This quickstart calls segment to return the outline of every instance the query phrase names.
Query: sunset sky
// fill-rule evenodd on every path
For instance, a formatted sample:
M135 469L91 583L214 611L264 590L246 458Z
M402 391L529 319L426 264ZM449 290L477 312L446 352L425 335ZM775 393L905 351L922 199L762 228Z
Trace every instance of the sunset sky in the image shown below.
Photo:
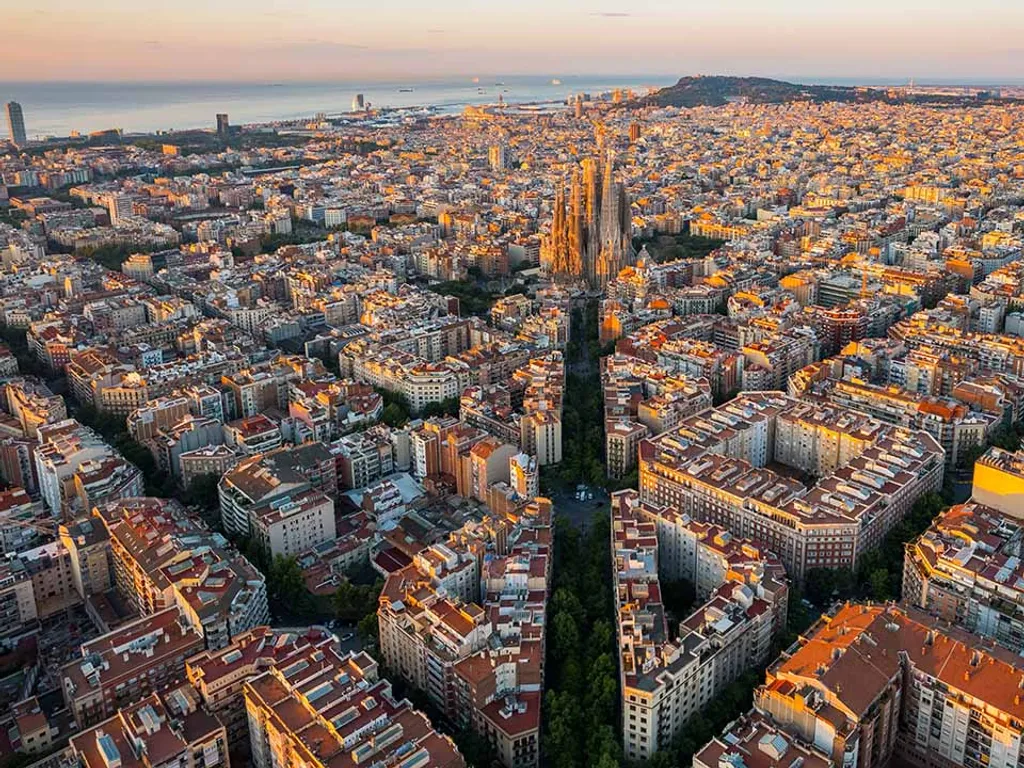
M90 4L57 0L36 0L3 9L4 44L0 49L0 80L289 80L331 78L373 78L483 74L675 74L714 73L866 78L1024 78L1024 0L861 0L849 2L794 0L636 0L618 3L577 0L396 0L375 3L347 0L184 0L169 4L142 0L95 0Z

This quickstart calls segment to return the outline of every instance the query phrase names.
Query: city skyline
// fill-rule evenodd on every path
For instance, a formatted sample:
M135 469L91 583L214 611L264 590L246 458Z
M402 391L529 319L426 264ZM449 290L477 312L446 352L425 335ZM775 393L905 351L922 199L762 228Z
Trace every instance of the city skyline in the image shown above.
M923 0L869 1L852 8L821 7L804 0L789 0L768 9L749 0L735 0L715 8L650 0L626 6L602 2L525 2L508 9L482 8L468 0L445 0L424 20L420 6L401 0L367 14L343 13L319 0L283 13L266 0L243 5L233 0L211 7L189 0L172 12L154 8L143 15L125 0L108 0L86 10L60 8L56 0L44 0L31 9L12 10L7 16L10 43L0 54L0 71L14 81L232 81L413 78L485 75L495 73L581 75L616 71L642 75L695 73L761 74L807 80L816 78L889 79L925 78L999 81L1019 76L1020 34L1024 27L1024 7L1001 0L984 0L972 6L938 7Z
M298 3L98 0L88 7L44 0L7 11L0 79L0 562L0 768L895 768L1024 768L1024 68L1024 1L980 0L972 7L926 0L817 1L565 0Z

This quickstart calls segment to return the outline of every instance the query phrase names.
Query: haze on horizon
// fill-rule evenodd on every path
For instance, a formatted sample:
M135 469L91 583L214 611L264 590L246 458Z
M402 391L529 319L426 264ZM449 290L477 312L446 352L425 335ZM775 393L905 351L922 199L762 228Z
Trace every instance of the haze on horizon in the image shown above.
M399 0L371 5L345 0L299 0L289 7L277 0L180 0L172 5L145 0L102 0L74 7L65 0L38 0L3 10L7 33L0 54L0 72L5 80L226 81L416 78L494 74L576 75L622 73L631 75L734 74L798 77L1020 79L1024 74L1024 3L1019 0L977 0L970 4L936 0L861 0L857 4L801 0L704 0L520 0L501 6L487 0Z

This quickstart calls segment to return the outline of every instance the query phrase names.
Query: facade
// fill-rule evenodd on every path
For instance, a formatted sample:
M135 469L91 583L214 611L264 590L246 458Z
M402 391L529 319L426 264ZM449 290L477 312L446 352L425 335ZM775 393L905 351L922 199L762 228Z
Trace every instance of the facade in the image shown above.
M634 261L636 256L631 243L632 233L629 202L625 187L615 180L614 157L610 153L600 159L586 158L578 169L574 167L567 200L564 183L556 190L550 236L543 242L541 260L551 274L564 279L583 279L592 287L604 288L623 268Z
M944 451L928 433L886 426L856 412L797 400L778 392L745 393L713 411L684 420L679 427L640 444L640 494L643 501L675 507L692 519L719 524L737 535L758 540L780 556L790 577L802 581L807 571L818 567L855 569L860 554L878 545L890 528L904 518L920 495L941 489L944 470ZM770 462L781 463L817 481L811 487L770 469Z
M273 558L279 555L286 557L295 556L310 548L333 540L336 535L334 501L319 491L309 488L283 498L257 505L249 510L249 530L255 541Z
M903 601L977 634L990 638L1017 653L1024 651L1024 570L1021 566L1021 548L1024 541L1024 520L973 501L945 510L921 537L906 546L903 573Z
M972 500L991 507L1015 518L1024 518L1024 452L1012 453L992 446L975 464L972 492Z
M985 643L979 636L957 630L918 611L890 606L847 605L817 623L767 671L766 681L755 693L755 707L787 733L820 749L837 764L857 768L879 768L894 760L904 765L979 768L983 766L1015 767L1021 759L1024 712L1017 690L1024 666L1017 655Z
M185 681L185 659L203 649L203 638L192 629L177 608L168 608L118 628L114 631L82 645L81 658L63 666L60 675L65 703L79 728L87 728L115 716L119 709L140 701L148 696L174 688Z
M305 632L274 630L267 626L259 626L235 636L229 645L217 650L208 650L195 654L186 660L187 679L201 699L203 707L225 725L228 743L232 751L248 752L249 736L243 691L244 685L270 668L287 667L300 660L310 652L318 649L326 651L334 642L333 636L325 630L311 627Z
M15 637L37 626L37 612L32 578L28 571L20 560L5 560L0 563L0 638Z
M517 510L515 516L496 515L453 533L447 545L433 545L416 556L410 565L392 574L385 583L378 611L381 656L391 670L424 693L445 716L462 727L470 727L492 744L505 766L516 768L538 765L544 648L544 617L550 578L551 501L539 498Z
M606 460L608 476L614 479L619 479L625 476L635 467L640 441L649 436L650 432L645 425L624 420L608 419L605 426L606 446Z
M337 479L335 459L325 447L316 442L291 448L287 447L243 459L223 475L218 485L219 506L224 527L228 532L241 535L250 535L250 513L254 508L274 504L287 504L293 495L297 497L312 488L330 496L337 493Z
M201 635L207 648L216 649L227 645L233 637L270 620L264 576L220 534L209 531L171 500L144 497L131 499L97 508L95 521L106 528L117 591L125 602L143 616L150 615L169 607L177 607L190 626Z
M918 539L906 545L903 573L903 601L969 631L988 638L1017 653L1024 652L1024 569L1021 565L1024 543L1024 462L1021 453L1013 453L993 447L976 462L972 498L967 502L945 510Z
M774 635L785 626L788 587L780 561L751 542L733 539L726 530L695 523L674 509L645 504L634 490L613 494L611 539L620 654L623 748L627 760L645 759L672 740L672 736L742 672L767 660ZM696 585L698 597L706 602L679 624L678 640L670 639L667 616L661 597L661 579L685 578Z
M27 143L27 139L23 111L21 106L18 102L10 101L5 106L8 130L8 135L12 143L19 147L23 146Z

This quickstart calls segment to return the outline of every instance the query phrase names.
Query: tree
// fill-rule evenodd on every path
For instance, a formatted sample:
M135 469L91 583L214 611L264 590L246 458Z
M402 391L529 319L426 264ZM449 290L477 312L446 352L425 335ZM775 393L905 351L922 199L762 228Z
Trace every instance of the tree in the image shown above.
M359 622L370 614L376 614L378 599L383 586L383 581L379 580L371 585L357 585L347 581L343 582L333 595L332 602L334 613L338 619L348 622Z
M477 768L489 768L497 759L497 754L489 741L471 728L467 727L458 732L453 739L469 766Z
M186 504L197 506L205 510L216 510L219 504L218 487L220 476L212 473L196 476L182 494L181 500Z
M271 564L268 576L274 596L285 605L294 605L302 601L306 588L301 569L296 558L277 555Z
M377 611L376 610L365 615L357 624L357 634L364 648L376 648L379 642L379 624Z
M385 424L393 428L397 428L402 426L409 420L408 413L398 404L393 402L385 406L382 412L381 419Z
M886 568L878 568L871 573L870 580L870 588L872 599L879 602L883 602L888 600L892 597L889 584L890 574Z
M458 416L461 405L461 399L457 395L439 402L432 402L427 404L422 410L420 415L425 418L429 418L439 416Z

